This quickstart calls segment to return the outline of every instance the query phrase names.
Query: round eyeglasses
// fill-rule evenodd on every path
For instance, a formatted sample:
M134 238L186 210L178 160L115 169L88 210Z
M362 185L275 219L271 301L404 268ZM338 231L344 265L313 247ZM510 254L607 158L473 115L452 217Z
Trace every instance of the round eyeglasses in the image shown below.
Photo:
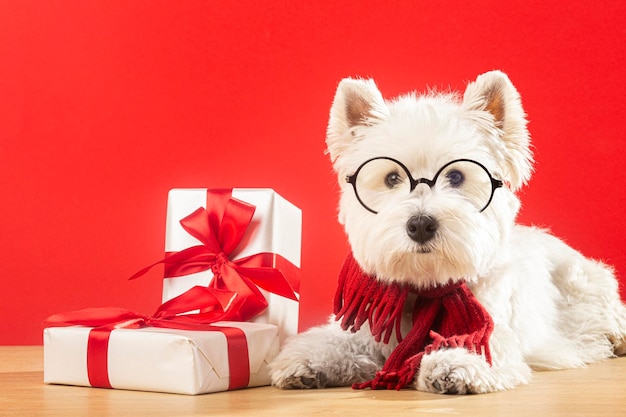
M376 157L363 162L353 174L346 177L346 182L352 184L357 199L364 208L375 214L387 206L406 198L420 184L427 184L432 190L441 191L451 191L461 196L474 206L478 212L484 211L492 201L495 190L503 186L503 181L493 178L487 168L479 162L468 159L458 159L448 162L439 169L432 180L425 178L414 179L406 166L399 161L389 157Z

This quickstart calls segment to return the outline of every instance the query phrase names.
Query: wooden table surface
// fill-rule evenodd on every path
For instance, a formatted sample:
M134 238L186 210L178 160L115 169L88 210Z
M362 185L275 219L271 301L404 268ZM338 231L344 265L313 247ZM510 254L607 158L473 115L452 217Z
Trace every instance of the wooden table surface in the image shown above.
M43 384L42 346L0 346L0 416L91 416L125 416L174 417L197 416L292 416L296 417L315 416L421 416L425 415L446 416L569 416L626 416L626 358L612 359L583 369L535 373L532 383L509 391L492 394L463 396L436 395L411 390L389 391L353 390L349 388L339 388L320 390L285 391L270 387L265 387L196 396L52 385Z

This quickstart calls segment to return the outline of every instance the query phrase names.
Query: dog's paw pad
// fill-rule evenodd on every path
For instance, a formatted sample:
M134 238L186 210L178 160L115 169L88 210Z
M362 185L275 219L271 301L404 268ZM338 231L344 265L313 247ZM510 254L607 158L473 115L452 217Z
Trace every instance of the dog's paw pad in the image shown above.
M424 382L427 389L430 392L442 394L463 394L471 392L469 384L462 375L463 372L459 369L455 369L445 365L436 367L430 375L424 378Z
M460 381L459 381L453 376L448 375L439 379L435 379L433 380L427 379L426 383L429 388L429 391L441 394L462 394L467 392L467 387Z
M285 385L280 388L293 389L302 389L323 388L325 387L326 379L325 375L320 373L312 375L291 376L285 379Z
M281 372L274 372L272 376L272 384L277 387L283 389L301 389L324 388L327 382L327 378L325 374L313 371L309 366L302 366L294 369L286 369Z

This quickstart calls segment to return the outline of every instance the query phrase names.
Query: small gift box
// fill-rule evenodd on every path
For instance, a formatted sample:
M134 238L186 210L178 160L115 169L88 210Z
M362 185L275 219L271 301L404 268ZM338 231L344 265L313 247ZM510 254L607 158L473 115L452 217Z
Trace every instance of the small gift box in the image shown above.
M178 254L203 245L205 251L203 260L195 254L182 260L178 258L166 264L163 286L163 301L169 300L195 286L212 286L237 292L242 289L241 280L233 276L237 274L246 279L250 279L259 292L266 301L266 308L260 306L244 319L259 323L274 324L278 326L281 343L289 336L298 334L298 301L301 243L301 210L271 189L256 189L236 188L232 189L174 189L169 192L167 211L165 249L167 254ZM274 268L281 272L282 277L261 277L255 272L249 275L244 269L249 267ZM207 233L214 235L217 245L206 237ZM245 212L245 206L252 207L251 211ZM245 203L232 205L233 201ZM246 310L246 305L236 307ZM194 216L200 207L200 215ZM236 320L241 318L227 317Z
M48 383L188 394L198 394L265 385L270 383L267 365L279 351L278 329L275 325L243 322L213 322L214 312L180 314L210 302L222 295L208 288L196 287L162 305L153 316L144 316L120 308L91 308L57 314L47 318L44 333L44 382Z
M157 328L123 329L112 330L109 338L105 374L99 378L109 380L108 386L98 383L98 376L87 367L102 368L88 357L89 336L92 328L80 326L45 328L44 333L44 382L50 384L61 384L163 392L194 395L240 388L270 385L267 363L278 354L279 343L276 325L239 322L219 322L212 325L218 329L210 331L182 330Z

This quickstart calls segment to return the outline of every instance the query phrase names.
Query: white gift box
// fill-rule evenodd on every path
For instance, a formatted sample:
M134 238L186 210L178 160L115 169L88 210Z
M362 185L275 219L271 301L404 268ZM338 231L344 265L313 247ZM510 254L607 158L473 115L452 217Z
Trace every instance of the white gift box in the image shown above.
M108 377L112 388L174 393L191 395L228 390L231 376L226 336L221 331L208 331L182 330L148 327L139 329L116 329L110 333L108 349ZM87 349L90 327L72 326L68 327L49 327L44 330L44 383L90 386L87 365ZM250 373L248 387L270 385L270 380L267 365L279 352L278 328L274 325L242 322L217 322L215 326L240 328L244 333L247 341L249 357L236 358L236 360L248 360Z
M240 244L230 255L231 260L235 260L259 253L268 252L280 255L300 269L301 243L301 229L302 217L301 210L271 189L233 188L232 197L255 206L256 210L249 226ZM207 208L207 189L173 189L169 192L167 210L165 252L176 252L200 244L198 240L186 232L179 222L200 207ZM298 328L298 316L299 302L260 289L269 304L266 310L251 321L258 323L268 323L278 326L281 345L287 337L297 334ZM194 286L208 286L214 274L209 270L173 278L165 278L163 284L163 302L180 295Z

